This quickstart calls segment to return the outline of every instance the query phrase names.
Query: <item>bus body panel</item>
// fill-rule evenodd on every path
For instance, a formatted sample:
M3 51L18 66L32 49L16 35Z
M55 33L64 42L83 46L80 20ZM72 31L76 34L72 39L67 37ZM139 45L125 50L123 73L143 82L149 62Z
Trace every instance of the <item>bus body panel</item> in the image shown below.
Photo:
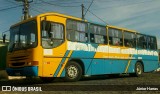
M28 66L30 67L16 68L17 69L13 68L7 68L6 70L8 74L8 75L13 76L38 76L38 67L36 66Z
M51 77L65 77L65 67L70 60L81 60L84 66L84 75L94 75L105 74L134 73L135 71L135 66L136 62L142 62L142 63L144 67L144 72L149 72L154 70L159 67L158 66L158 53L156 50L152 50L135 48L131 48L123 46L114 46L107 43L108 44L103 44L93 43L90 41L85 42L73 41L75 42L67 40L67 36L66 25L67 19L71 19L79 21L81 21L82 20L74 17L62 15L63 14L46 13L31 19L37 20L37 27L38 43L37 47L30 49L26 49L28 50L23 49L19 51L9 52L8 55L7 63L8 68L6 69L9 75L16 75L17 70L18 71L17 75L18 74L25 76L30 76ZM41 30L42 28L41 21L45 21L43 20L50 21L56 23L62 24L64 28L64 40L62 44L57 47L50 48L44 48L42 45ZM14 64L12 63L20 63L24 61L24 65L20 66L13 66ZM125 29L115 27L111 26L107 26L107 31L106 31L108 34L108 28L110 27L118 29L122 29L123 33ZM37 62L35 66L30 66L28 65L30 62L33 63ZM88 35L88 41L90 37L90 31L89 30ZM136 33L133 31L129 31L134 33ZM109 40L108 36L106 40ZM24 57L20 59L23 55ZM26 22L28 21L24 21L24 23ZM18 23L21 24L23 23Z

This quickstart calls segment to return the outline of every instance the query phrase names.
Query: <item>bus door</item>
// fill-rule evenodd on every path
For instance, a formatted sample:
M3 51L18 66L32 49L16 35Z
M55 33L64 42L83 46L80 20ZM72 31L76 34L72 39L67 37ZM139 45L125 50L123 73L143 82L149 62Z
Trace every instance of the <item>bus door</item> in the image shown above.
M58 18L55 16L48 16L44 18L46 19L41 21L42 28L41 33L42 31L41 36L41 41L43 49L43 76L49 77L53 77L56 71L60 65L61 62L64 57L65 52L66 54L66 49L64 33L64 21L66 20L59 18ZM59 19L60 20L55 20L55 19Z

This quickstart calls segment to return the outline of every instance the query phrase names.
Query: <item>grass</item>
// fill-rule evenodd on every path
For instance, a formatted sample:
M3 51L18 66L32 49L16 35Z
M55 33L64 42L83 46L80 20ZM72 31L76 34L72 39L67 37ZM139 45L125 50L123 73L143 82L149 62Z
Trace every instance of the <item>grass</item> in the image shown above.
M8 76L5 70L0 70L0 80L6 79L7 81L8 77Z

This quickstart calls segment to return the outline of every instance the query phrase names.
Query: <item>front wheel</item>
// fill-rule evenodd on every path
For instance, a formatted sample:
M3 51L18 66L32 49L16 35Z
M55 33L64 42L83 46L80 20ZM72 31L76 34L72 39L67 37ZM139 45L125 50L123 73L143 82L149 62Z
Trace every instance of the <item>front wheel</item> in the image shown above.
M135 73L129 75L133 76L137 76L136 77L142 76L143 72L143 67L141 63L139 62L138 61L135 65Z
M65 80L68 81L79 81L77 80L81 79L82 75L82 69L80 65L76 62L75 61L72 61L68 62L68 63L65 69Z

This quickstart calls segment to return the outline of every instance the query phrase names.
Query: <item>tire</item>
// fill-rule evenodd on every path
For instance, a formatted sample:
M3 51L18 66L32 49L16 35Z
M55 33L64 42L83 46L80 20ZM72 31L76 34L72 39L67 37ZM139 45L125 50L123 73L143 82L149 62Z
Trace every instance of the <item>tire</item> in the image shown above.
M75 61L72 61L68 62L67 66L65 68L65 79L66 81L70 81L71 82L80 80L82 76L82 69L80 65L76 62Z
M52 82L55 78L53 77L40 77L40 78L44 83L48 83Z
M143 72L143 67L141 63L139 62L138 61L135 65L135 73L131 73L130 75L135 77L139 77L142 76Z

